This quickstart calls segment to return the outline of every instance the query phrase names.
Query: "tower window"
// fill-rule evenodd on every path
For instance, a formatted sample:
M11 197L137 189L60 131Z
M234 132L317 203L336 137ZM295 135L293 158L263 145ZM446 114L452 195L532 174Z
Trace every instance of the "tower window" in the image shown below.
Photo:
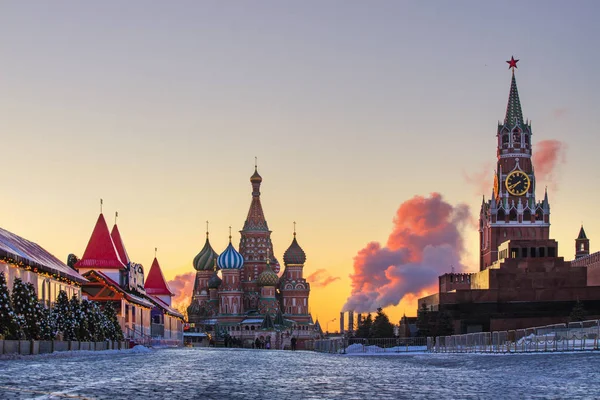
M580 246L580 251L584 251L585 247L584 249L584 243L581 243Z

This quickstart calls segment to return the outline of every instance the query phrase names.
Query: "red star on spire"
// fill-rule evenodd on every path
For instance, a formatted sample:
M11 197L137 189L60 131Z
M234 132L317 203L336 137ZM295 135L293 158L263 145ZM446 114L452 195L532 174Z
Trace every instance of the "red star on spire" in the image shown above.
M511 56L511 60L507 61L506 61L509 65L509 69L511 69L512 68L514 72L514 68L518 68L517 65L518 59L516 60L515 61L514 56Z

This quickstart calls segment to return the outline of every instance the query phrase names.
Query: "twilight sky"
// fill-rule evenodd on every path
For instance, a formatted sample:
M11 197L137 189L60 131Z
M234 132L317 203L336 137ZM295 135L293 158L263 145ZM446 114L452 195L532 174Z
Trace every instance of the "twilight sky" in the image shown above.
M71 251L81 257L98 214L100 197L109 223L119 210L119 226L131 258L149 268L156 247L166 277L192 272L191 261L203 245L206 219L210 221L211 241L216 252L226 248L229 224L235 231L241 228L251 200L250 178L256 155L263 181L261 198L279 260L292 239L293 221L297 221L298 240L308 255L305 277L317 272L325 286L313 285L310 311L324 323L337 317L348 296L354 256L371 241L385 243L394 228L393 220L400 205L416 196L437 192L453 207L466 202L474 219L481 203L482 186L489 197L495 160L497 121L504 118L511 77L505 59L519 58L517 78L525 118L533 120L533 144L548 139L563 141L567 150L550 179L538 182L538 197L547 183L552 210L551 236L559 241L559 255L573 259L575 238L583 221L593 252L600 249L600 214L598 207L600 168L597 114L600 109L600 53L596 50L600 36L600 3L595 1L411 2L308 1L295 3L272 1L126 1L0 1L0 121L4 188L0 201L0 226L43 245L63 261ZM475 226L464 226L462 264L475 272L478 244ZM410 297L388 311L395 320L403 313L416 314Z

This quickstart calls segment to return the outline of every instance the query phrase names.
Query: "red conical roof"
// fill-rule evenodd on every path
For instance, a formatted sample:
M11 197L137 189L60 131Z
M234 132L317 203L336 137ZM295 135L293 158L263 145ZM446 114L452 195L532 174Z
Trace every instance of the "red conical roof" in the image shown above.
M144 285L145 290L148 294L157 295L165 295L174 296L174 293L170 289L167 284L161 270L160 266L156 257L155 257L152 264Z
M111 232L111 237L118 253L119 257L124 264L128 264L130 260L129 259L122 240L119 229L115 223Z
M96 224L82 258L75 264L75 268L98 268L121 269L126 269L118 254L117 250L109 232L108 227L102 213L99 216Z

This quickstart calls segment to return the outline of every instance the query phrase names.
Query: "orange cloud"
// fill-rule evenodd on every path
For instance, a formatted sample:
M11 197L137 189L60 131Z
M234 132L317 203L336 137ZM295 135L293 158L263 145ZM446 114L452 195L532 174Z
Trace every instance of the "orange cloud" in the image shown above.
M374 311L379 307L397 306L405 296L419 293L434 286L439 275L450 270L452 266L458 271L465 270L459 259L465 251L461 233L463 228L469 224L470 219L468 206L464 204L453 206L443 200L439 193L433 193L428 197L416 196L400 205L394 219L394 227L385 246L375 242L368 243L365 248L361 249L354 258L354 272L350 277L352 281L352 291L344 306L344 310L353 310L360 313Z
M168 282L169 287L175 294L172 300L172 303L175 308L189 305L192 293L195 277L195 273L189 272L177 276L172 280Z
M306 279L313 287L325 287L334 282L335 281L340 279L340 277L336 277L329 275L326 269L318 269L318 270L309 275Z
M476 170L469 173L465 171L462 172L465 182L474 189L474 194L478 196L490 194L493 186L493 171L491 163L486 163L480 170Z
M566 163L566 157L567 143L557 140L544 140L537 143L534 148L533 151L532 161L535 168L536 177L540 180L548 183L553 182L556 188L555 176L556 170L558 165Z

